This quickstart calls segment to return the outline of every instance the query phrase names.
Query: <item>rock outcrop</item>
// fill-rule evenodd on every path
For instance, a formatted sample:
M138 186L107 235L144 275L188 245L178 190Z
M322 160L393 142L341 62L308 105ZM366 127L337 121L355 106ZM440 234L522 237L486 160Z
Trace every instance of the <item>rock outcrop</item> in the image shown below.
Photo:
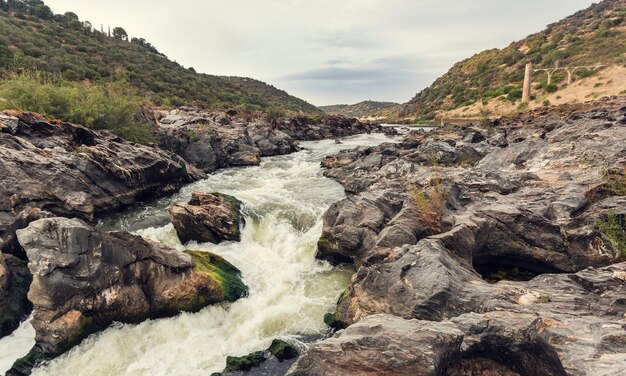
M234 197L219 193L208 193L194 192L191 199L187 205L173 203L169 209L170 218L178 234L181 243L185 244L190 241L207 242L218 244L223 241L241 241L240 226L245 222L241 212L243 204Z
M26 250L33 279L28 296L34 307L32 324L36 331L36 344L28 356L16 362L9 375L26 374L38 362L61 354L93 332L104 329L113 322L136 323L146 319L172 316L182 311L197 311L210 304L226 301L233 301L247 294L247 289L240 279L238 270L220 257L208 253L196 252L184 253L124 232L104 233L96 230L78 219L52 218L34 221L28 227L17 232L20 244Z
M238 115L236 111L222 112L208 112L198 109L186 107L166 112L157 110L156 115L161 147L177 154L195 166L209 173L225 167L259 165L261 157L288 154L299 150L297 140L311 140L328 139L375 131L383 131L380 126L363 123L356 120L337 116L322 116L316 119L306 117L282 118L270 122L262 118L251 120Z
M333 139L359 134L377 132L383 132L383 128L379 125L361 122L354 118L332 115L322 116L314 118L304 116L300 116L289 118L282 118L277 120L274 125L277 129L287 134L297 140L310 140ZM393 132L392 127L389 131Z
M259 165L261 157L276 155L288 154L299 150L296 141L291 137L261 120L252 122L236 117L236 112L229 113L217 112L212 113L192 108L182 108L168 112L157 112L157 123L161 147L177 154L195 166L206 172L212 172L225 167Z
M51 122L37 115L29 113L17 113L12 116L0 115L0 208L0 250L5 253L11 253L23 258L24 254L15 243L15 230L22 228L32 221L50 215L74 217L92 221L96 215L136 203L140 199L173 193L183 185L197 179L200 175L178 156L157 148L128 142L106 131L93 131L83 127L67 123Z
M351 196L332 206L324 216L323 234L318 245L318 257L335 262L353 262L358 270L334 313L327 316L327 322L339 329L355 325L372 315L383 314L434 322L454 322L465 335L459 363L445 372L453 375L478 374L491 366L503 368L501 374L619 374L626 356L625 280L626 230L626 101L614 100L589 106L534 113L500 120L490 129L461 128L410 132L402 143L345 151L325 159L326 174L342 183Z
M391 375L397 376L410 375L441 375L449 363L459 357L463 334L452 322L434 322L407 320L389 315L375 315L366 318L360 322L338 333L333 337L315 344L297 361L287 374L291 376L329 376L360 375L364 376Z
M21 260L14 256L10 255L4 255L0 253L0 338L10 334L19 326L20 322L27 318L32 309L32 305L25 297L29 288L32 278L26 262Z

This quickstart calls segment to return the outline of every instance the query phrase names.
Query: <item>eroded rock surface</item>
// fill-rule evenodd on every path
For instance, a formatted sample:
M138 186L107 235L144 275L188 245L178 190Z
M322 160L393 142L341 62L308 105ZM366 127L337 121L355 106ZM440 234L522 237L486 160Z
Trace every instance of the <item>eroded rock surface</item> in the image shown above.
M65 123L53 123L37 115L19 112L15 117L4 115L0 117L0 205L0 251L25 257L15 242L15 230L22 228L32 221L50 215L74 217L92 221L97 214L110 211L136 203L139 199L173 193L185 184L194 181L199 175L180 157L157 148L130 143L106 131L93 131L81 126Z
M156 116L160 137L160 144L164 149L172 151L206 172L211 172L225 167L259 165L261 157L288 154L299 150L297 140L311 140L328 139L375 131L382 131L381 126L362 123L352 118L323 116L318 119L313 119L306 117L282 118L270 122L261 118L251 120L241 116L236 111L222 112L208 112L198 109L185 107L167 112L157 111Z
M197 311L210 304L226 301L233 301L245 295L248 291L239 278L239 271L223 259L215 255L199 252L184 253L124 232L104 233L96 230L78 219L52 218L35 221L26 228L17 232L20 244L26 250L33 279L28 296L34 307L32 324L36 332L36 345L27 357L17 361L10 374L25 374L38 362L62 354L89 334L105 328L113 322L136 323L146 319L171 316L183 311Z
M32 280L32 276L27 266L26 262L14 256L0 253L0 338L10 334L17 328L22 321L26 319L32 309L32 303L25 298Z
M366 318L357 324L337 333L334 337L315 344L294 364L287 374L292 376L395 375L441 375L449 363L459 357L463 334L453 323L447 322L438 323L414 320L406 320L390 315L374 315Z
M241 241L240 227L244 221L241 211L243 204L235 197L218 193L208 193L194 192L191 199L187 205L173 203L169 209L170 217L179 237L180 241L184 244L190 241L207 242L218 244L223 241Z
M327 176L337 179L352 195L331 207L324 216L323 234L318 245L318 257L335 262L353 262L358 268L347 291L342 295L336 312L326 318L335 328L349 328L374 314L391 314L402 318L455 323L465 335L459 362L445 372L451 375L464 375L494 367L503 369L501 374L569 374L573 375L620 374L626 358L626 289L625 280L626 231L626 102L616 98L582 106L539 111L497 121L490 129L466 128L440 129L433 132L411 131L401 143L341 152L324 160ZM471 316L484 323L471 330L464 324Z

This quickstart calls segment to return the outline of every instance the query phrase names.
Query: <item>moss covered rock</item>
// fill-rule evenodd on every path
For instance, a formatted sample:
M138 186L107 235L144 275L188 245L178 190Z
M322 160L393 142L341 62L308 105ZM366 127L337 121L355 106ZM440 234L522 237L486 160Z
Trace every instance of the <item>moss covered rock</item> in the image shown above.
M29 257L28 267L34 278L27 295L34 305L32 324L36 332L36 343L30 354L16 363L9 375L25 374L39 362L58 356L77 344L90 334L104 329L114 322L137 323L150 319L174 316L182 311L195 312L211 304L227 301L231 302L247 294L247 289L241 280L239 270L222 258L212 254L192 251L185 253L125 232L104 233L77 219L49 218L33 222L25 229L17 230L17 238Z
M220 256L208 252L194 251L184 251L191 256L195 265L194 273L203 274L207 276L218 284L221 290L220 298L224 301L233 302L240 298L247 296L248 292L247 286L241 281L241 271Z
M237 357L231 356L227 357L227 365L223 373L224 375L233 374L239 374L239 372L246 372L258 367L267 368L264 370L260 370L259 374L275 374L271 371L277 372L281 368L288 368L291 362L284 366L282 365L277 367L277 365L287 363L286 361L295 359L301 354L298 348L283 340L275 339L272 343L269 348L264 351L257 351L241 357Z
M344 302L348 295L348 291L344 291L344 293L338 299L335 311L331 313L327 313L324 317L325 324L335 330L339 330L347 328L348 324L342 321L342 310Z
M248 371L255 367L260 366L267 358L264 351L258 351L245 356L239 357L233 357L231 356L227 357L227 364L225 372L244 371Z

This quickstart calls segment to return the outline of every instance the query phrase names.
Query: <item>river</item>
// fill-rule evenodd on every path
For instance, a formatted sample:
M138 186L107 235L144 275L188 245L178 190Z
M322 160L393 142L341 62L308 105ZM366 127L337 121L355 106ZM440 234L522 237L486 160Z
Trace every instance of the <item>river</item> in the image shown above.
M346 138L341 145L329 140L302 143L303 151L289 155L264 158L260 166L225 170L183 188L178 194L101 221L99 227L106 230L127 230L181 250L190 249L210 251L224 257L241 270L244 281L250 290L249 296L234 303L208 307L197 313L183 313L173 318L147 321L137 325L116 325L87 339L64 355L34 370L33 375L207 375L223 370L228 355L239 356L267 348L274 338L303 341L322 336L328 331L322 319L324 314L334 309L337 298L348 285L353 270L343 267L335 268L314 258L317 242L322 230L322 214L333 203L345 197L344 189L333 180L324 177L320 162L324 156L357 146L374 145L395 140L381 134L372 134ZM242 232L242 241L237 243L181 245L168 219L167 208L171 202L187 202L193 191L218 192L234 195L245 203L246 225ZM26 322L12 335L0 340L0 372L6 371L17 358L26 354L34 342L34 329Z

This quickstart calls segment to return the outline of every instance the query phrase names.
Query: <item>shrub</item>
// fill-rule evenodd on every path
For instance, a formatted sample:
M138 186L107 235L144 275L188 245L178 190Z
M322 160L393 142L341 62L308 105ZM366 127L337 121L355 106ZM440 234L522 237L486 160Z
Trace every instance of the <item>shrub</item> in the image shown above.
M442 187L440 179L436 178L431 181L430 185L420 190L415 184L408 184L410 198L419 211L421 216L422 222L425 228L432 232L436 232L441 227L441 220L445 212L445 193Z
M271 123L279 119L280 118L285 117L285 113L279 109L273 108L269 110L268 111L266 115L266 120Z
M118 80L97 84L86 82L72 82L59 78L52 78L36 71L29 71L21 73L11 72L0 83L0 98L4 99L0 104L0 110L13 109L23 111L34 111L54 119L77 123L93 129L106 129L130 141L144 143L154 141L148 122L140 118L141 103L135 91L122 80Z
M545 88L546 92L551 93L555 93L559 89L557 85L555 84L549 84L545 86Z
M523 95L523 91L524 90L518 88L510 90L507 96L507 99L512 102L516 102L516 101L521 99Z
M604 220L603 218L597 222L597 228L609 238L614 247L616 247L618 251L618 256L626 256L626 222L624 216L613 213L609 213Z

